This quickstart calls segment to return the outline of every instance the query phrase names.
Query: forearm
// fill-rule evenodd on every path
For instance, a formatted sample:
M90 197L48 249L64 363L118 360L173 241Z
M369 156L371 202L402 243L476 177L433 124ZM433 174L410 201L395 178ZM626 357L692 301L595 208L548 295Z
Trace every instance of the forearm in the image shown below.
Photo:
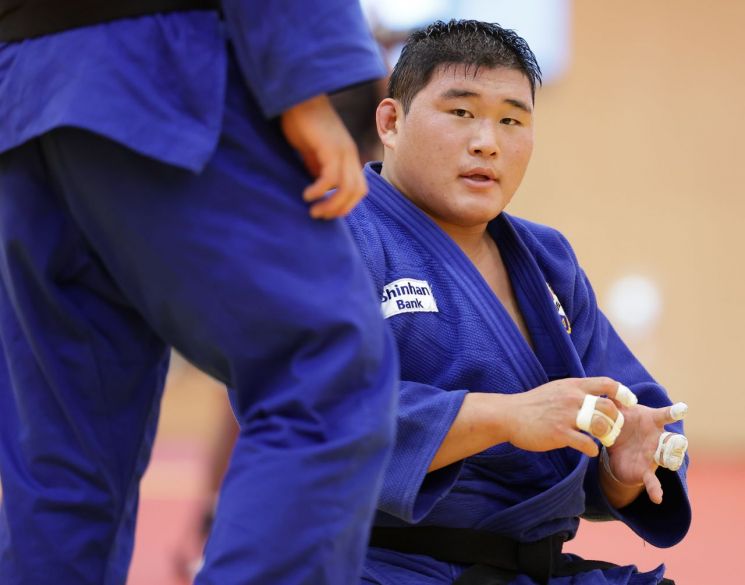
M608 378L570 378L549 382L529 391L505 394L497 393L467 393L460 410L431 463L430 472L480 452L494 445L509 442L516 447L529 451L540 452L566 447L571 447L593 457L598 453L596 444L588 435L579 431L576 426L576 416L586 394L591 393L597 396L615 394L618 389L618 383ZM616 417L615 407L610 400L604 398L606 416Z
M490 447L508 440L509 395L471 392L466 394L459 412L430 465L428 471L431 472L481 452Z

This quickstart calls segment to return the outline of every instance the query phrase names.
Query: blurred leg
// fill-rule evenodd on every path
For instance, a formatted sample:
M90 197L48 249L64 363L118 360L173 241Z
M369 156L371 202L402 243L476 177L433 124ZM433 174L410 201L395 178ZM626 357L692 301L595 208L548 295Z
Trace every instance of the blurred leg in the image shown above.
M139 482L149 459L167 363L165 346L124 299L77 228L50 183L37 143L30 143L0 156L0 383L0 473L4 490L0 524L0 584L123 584L131 554Z
M274 126L255 114L250 97L232 76L221 144L207 168L199 176L152 161L89 133L71 128L54 131L44 139L45 152L73 215L126 297L160 336L199 367L232 387L231 398L241 429L222 492L213 531L206 552L206 566L197 583L293 583L349 585L358 578L381 476L392 438L397 372L395 350L383 323L369 278L343 223L311 221L299 194L308 179Z

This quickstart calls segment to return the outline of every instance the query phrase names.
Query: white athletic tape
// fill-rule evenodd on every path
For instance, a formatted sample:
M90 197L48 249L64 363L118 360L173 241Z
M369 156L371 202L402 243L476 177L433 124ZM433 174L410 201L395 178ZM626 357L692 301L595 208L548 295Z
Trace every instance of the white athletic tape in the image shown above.
M607 420L613 422L610 431L604 435L598 438L605 447L609 447L613 445L620 434L621 431L624 424L624 416L619 410L617 419L614 421L602 412L596 411L596 413L604 416Z
M593 416L599 416L603 418L608 422L610 429L604 436L597 437L604 446L609 447L613 445L620 433L624 423L624 417L619 410L618 417L615 421L603 412L595 408L598 398L597 396L588 394L585 397L576 417L576 424L578 429L591 433L591 425Z
M598 396L587 394L584 398L582 405L577 414L576 419L577 428L583 431L590 432L591 424L593 415L596 411L595 406L598 400Z
M677 471L683 463L685 454L688 447L688 441L685 436L677 433L663 432L659 437L657 449L654 455L654 460L657 465L664 467L673 471Z
M686 416L688 409L688 405L683 402L679 402L674 404L670 408L670 417L676 421L682 420Z
M656 450L654 454L654 459L655 463L659 466L664 466L663 451L664 451L665 441L673 433L667 432L662 432L658 440L658 445Z
M627 387L619 382L615 398L618 401L623 405L627 407L631 407L637 404L638 400L635 394Z

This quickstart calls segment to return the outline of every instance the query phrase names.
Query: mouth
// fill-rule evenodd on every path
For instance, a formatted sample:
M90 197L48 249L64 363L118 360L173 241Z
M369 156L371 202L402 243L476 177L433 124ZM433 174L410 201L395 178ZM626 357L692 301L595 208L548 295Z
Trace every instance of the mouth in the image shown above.
M473 181L480 182L489 182L494 180L486 175L476 173L478 174L462 175L462 177Z
M475 168L461 174L460 177L468 182L469 184L486 186L491 185L497 181L496 173L493 170L485 168Z

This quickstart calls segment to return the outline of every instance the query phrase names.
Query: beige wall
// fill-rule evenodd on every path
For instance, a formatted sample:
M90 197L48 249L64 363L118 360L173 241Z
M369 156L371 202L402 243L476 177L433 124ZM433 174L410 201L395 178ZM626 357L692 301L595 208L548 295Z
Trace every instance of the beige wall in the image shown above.
M608 2L578 0L574 3L572 64L564 78L541 90L537 98L536 151L525 181L509 211L559 227L571 240L603 303L612 282L627 273L639 273L655 280L663 295L663 311L657 326L646 337L627 340L644 362L675 398L690 403L688 431L693 446L715 448L734 447L745 452L745 390L740 370L745 363L745 166L743 140L745 131L745 2L734 0L671 0Z
M628 340L642 360L675 397L691 404L688 428L693 447L719 449L735 447L745 454L745 402L741 368L745 363L745 285L743 258L745 254L745 163L741 139L745 133L745 2L738 0L625 0L621 2L578 0L574 3L572 64L564 78L539 92L537 106L537 145L531 169L510 211L560 228L569 237L596 288L601 304L613 280L628 273L639 273L656 280L665 302L659 324L645 337ZM167 393L162 429L166 435L204 434L220 399L219 391L203 392L183 380Z

